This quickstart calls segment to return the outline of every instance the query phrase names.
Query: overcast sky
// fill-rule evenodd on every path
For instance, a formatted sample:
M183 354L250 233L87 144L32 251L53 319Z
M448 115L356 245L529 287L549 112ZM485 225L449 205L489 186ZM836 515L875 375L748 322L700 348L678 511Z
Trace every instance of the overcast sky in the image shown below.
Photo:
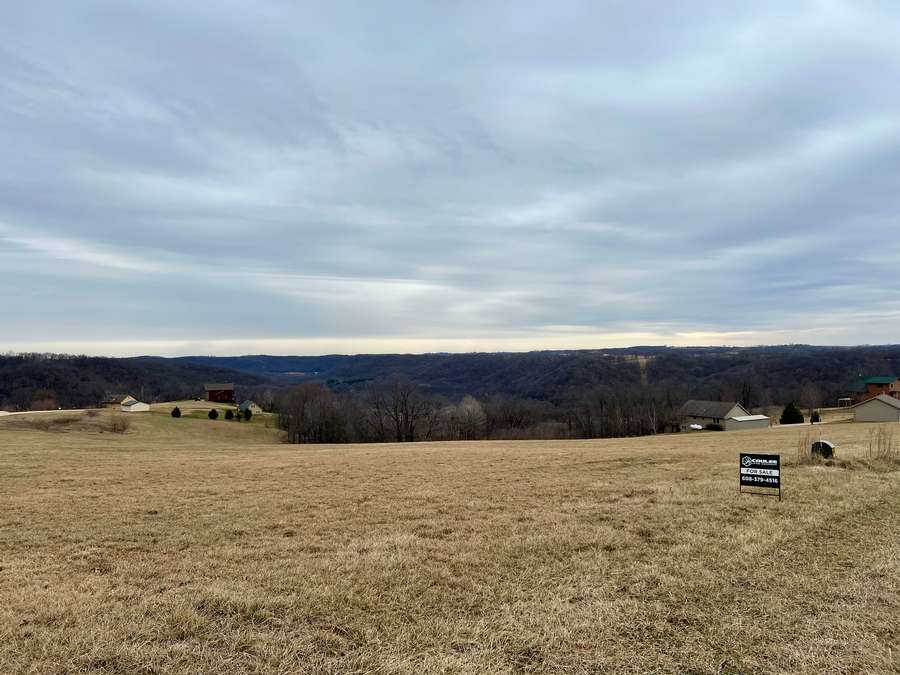
M349 3L32 0L3 7L0 31L0 349L111 354L350 353L544 349L649 344L880 343L900 341L900 6L894 1L748 2L365 2Z

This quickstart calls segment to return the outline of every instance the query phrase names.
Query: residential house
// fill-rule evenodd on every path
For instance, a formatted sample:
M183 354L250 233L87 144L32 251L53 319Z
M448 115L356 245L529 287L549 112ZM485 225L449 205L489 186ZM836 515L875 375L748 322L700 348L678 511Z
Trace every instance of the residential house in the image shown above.
M885 395L900 400L900 378L894 375L889 375L885 376L874 376L861 379L851 387L851 394L854 403L860 403L881 395Z
M129 396L120 402L120 408L122 412L130 413L143 412L150 412L150 407L148 403L141 402L130 396Z
M697 426L704 428L720 428L727 431L744 429L763 428L770 426L770 419L763 415L754 415L740 404L736 402L689 400L679 410L679 427L682 432Z
M262 408L254 402L250 400L246 400L238 406L239 411L244 412L248 410L254 415L262 414L263 412Z

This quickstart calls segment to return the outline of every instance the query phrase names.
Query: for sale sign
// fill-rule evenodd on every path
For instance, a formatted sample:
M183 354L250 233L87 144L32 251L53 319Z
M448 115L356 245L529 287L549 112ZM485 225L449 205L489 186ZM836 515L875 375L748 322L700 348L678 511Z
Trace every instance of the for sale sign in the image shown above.
M780 455L739 453L739 484L741 491L746 487L777 489L779 498L781 490Z

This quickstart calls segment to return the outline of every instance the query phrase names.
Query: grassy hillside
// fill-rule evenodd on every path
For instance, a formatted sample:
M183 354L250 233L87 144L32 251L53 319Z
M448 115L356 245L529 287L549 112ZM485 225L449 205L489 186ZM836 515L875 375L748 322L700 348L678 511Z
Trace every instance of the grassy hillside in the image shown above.
M136 415L125 434L101 432L76 420L49 432L21 425L22 419L0 419L0 672L212 673L233 672L728 672L896 672L900 667L900 470L868 458L871 425L838 424L822 428L839 446L840 465L798 465L795 459L797 429L574 442L502 442L349 446L284 446L263 418L249 425L169 416L163 405L157 413ZM737 494L737 454L748 450L781 452L785 461L785 501Z

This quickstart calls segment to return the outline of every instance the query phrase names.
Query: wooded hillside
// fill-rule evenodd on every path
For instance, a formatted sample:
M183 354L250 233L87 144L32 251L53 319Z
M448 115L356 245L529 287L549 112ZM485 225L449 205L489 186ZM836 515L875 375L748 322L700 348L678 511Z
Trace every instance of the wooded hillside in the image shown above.
M637 347L625 349L515 353L324 356L159 357L107 358L37 354L0 356L0 407L10 410L34 407L77 407L94 405L108 392L127 392L151 401L191 398L200 394L205 381L233 381L247 393L259 395L260 388L275 389L306 382L320 382L336 392L361 391L375 383L398 375L416 384L425 393L458 400L467 394L483 399L498 395L562 404L591 390L626 391L649 388L655 396L677 404L689 398L738 400L748 407L779 405L794 400L806 407L830 406L846 393L860 375L900 374L900 346L837 347L788 346L745 348L693 348Z
M481 397L497 394L551 401L562 401L574 391L600 386L615 387L645 384L682 399L693 398L739 400L751 407L783 404L794 399L812 405L834 405L837 398L844 395L860 375L900 374L900 346L824 347L791 345L770 347L736 348L723 347L701 348L637 347L624 349L514 353L326 356L314 357L256 356L226 357L184 357L174 361L227 368L263 376L282 383L316 381L336 390L358 389L373 381L400 374L416 383L423 390L456 398L468 394Z
M127 393L149 402L190 398L201 395L203 384L209 382L233 381L246 387L252 387L266 382L266 378L247 373L241 373L213 365L200 365L152 357L112 358L43 354L0 355L0 409L15 410L89 407L97 405L107 393Z

